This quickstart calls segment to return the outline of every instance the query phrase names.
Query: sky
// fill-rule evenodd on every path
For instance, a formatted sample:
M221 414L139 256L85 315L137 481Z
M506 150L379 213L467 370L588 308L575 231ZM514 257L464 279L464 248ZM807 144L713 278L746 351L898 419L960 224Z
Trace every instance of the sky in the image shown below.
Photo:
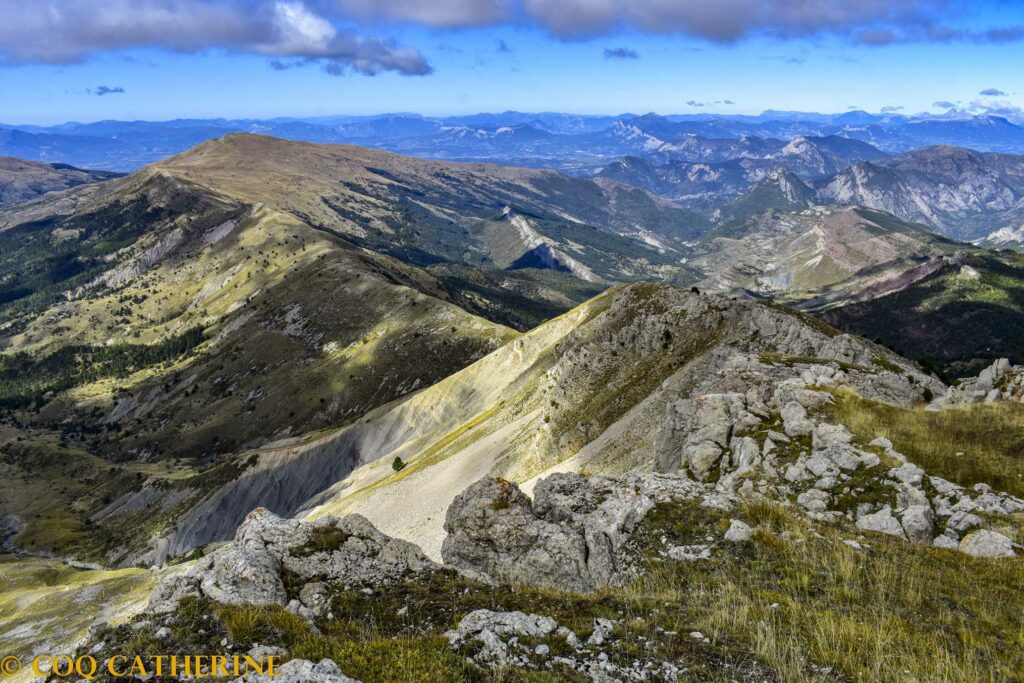
M1024 95L1024 0L576 0L0 0L0 122L21 125L109 119L260 118L411 112L439 115L511 110L611 114L630 112L754 114L766 108L837 113L851 109L911 114L955 110L1021 115Z

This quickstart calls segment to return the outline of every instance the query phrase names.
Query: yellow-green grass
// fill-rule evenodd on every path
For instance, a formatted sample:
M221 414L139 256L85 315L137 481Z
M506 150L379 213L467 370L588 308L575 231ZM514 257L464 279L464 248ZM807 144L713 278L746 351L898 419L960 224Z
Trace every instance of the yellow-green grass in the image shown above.
M880 436L892 440L895 449L931 474L937 475L964 486L982 483L1017 496L1024 496L1024 406L1013 403L982 404L931 411L920 408L904 408L862 398L849 391L834 392L836 400L829 410L835 421L845 425L865 442Z
M114 570L85 570L72 568L55 560L0 555L0 654L20 656L24 662L34 652L69 653L74 642L84 635L87 628L92 622L105 620L117 624L143 609L150 589L161 576L158 572L136 569Z
M735 515L759 525L754 542L733 552L722 548L706 562L682 563L657 562L652 572L625 591L633 600L652 600L672 605L681 629L697 628L714 639L732 639L770 665L787 681L816 680L819 674L809 666L830 667L844 679L879 681L953 681L1014 680L1024 672L1024 560L977 560L952 551L931 548L873 535L861 551L843 544L839 530L813 526L771 502L741 509ZM667 505L654 513L683 531L681 541L698 542L705 531L720 532L723 523L713 524L702 509Z

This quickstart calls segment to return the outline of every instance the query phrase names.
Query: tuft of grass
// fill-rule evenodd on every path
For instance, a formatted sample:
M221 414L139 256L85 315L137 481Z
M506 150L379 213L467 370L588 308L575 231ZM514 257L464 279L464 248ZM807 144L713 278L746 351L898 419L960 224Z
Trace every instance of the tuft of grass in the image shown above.
M1024 406L1012 403L983 404L949 408L939 411L930 411L919 408L904 408L862 398L849 391L835 391L836 401L827 409L836 421L849 427L856 436L865 441L881 436L892 441L895 449L929 472L964 486L984 483L1017 496L1024 496Z
M295 555L301 557L312 555L319 552L331 552L338 549L350 538L350 534L342 530L332 526L333 527L318 527L313 530L309 542L304 546L294 552Z

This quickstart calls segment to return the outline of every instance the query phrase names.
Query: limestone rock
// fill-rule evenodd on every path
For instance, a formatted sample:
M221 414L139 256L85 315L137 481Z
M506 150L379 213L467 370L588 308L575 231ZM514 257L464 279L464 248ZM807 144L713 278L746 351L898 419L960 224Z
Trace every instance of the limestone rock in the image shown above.
M649 497L620 484L601 478L586 478L576 474L555 474L537 484L533 503L512 482L485 477L454 499L446 514L445 529L448 534L441 548L444 562L470 576L486 580L522 582L581 591L590 591L615 581L619 570L618 553L628 534L655 504Z
M278 670L278 675L272 676L265 674L254 674L234 679L233 683L361 683L343 674L337 664L329 659L324 659L317 663L301 659L293 659L283 664Z
M200 560L195 569L201 592L214 600L225 604L284 605L287 601L287 596L280 572L279 561L263 546L251 542L228 544Z
M889 506L885 506L878 512L861 516L856 521L856 527L861 530L878 532L901 538L906 540L906 535L898 519L894 517Z
M763 412L763 403L759 406L757 401L750 402L745 394L734 392L704 394L670 404L667 429L659 437L659 466L664 470L687 468L698 480L704 480L729 448L733 435L749 430L762 421L756 412Z
M519 637L542 638L560 630L554 618L516 611L508 612L497 612L485 609L480 609L469 613L462 618L456 629L445 634L452 646L456 648L469 638L480 643L480 649L474 658L477 662L500 667L518 664L525 664L527 660L509 651L509 644Z
M377 586L392 583L407 574L425 571L436 568L415 544L387 536L379 531L361 515L352 514L341 518L325 517L303 525L303 533L277 547L282 549L282 565L302 579L366 586ZM302 549L317 534L337 539L337 545L328 550L307 552Z
M980 530L969 534L962 539L959 545L959 550L968 555L981 558L1006 558L1015 556L1011 540L1001 533L988 530Z
M750 539L753 533L753 528L741 520L733 519L728 529L724 535L725 540L735 543L745 542Z
M808 418L806 409L794 400L782 406L781 415L783 422L783 429L786 435L790 437L804 436L810 434L814 427L814 423Z
M798 504L810 512L819 513L826 511L831 501L831 496L825 492L815 488L811 488L799 495L797 499Z
M204 596L223 604L280 605L290 604L281 574L286 570L306 583L299 587L299 599L294 601L294 611L308 617L320 613L329 602L329 584L375 586L394 582L406 574L432 570L438 567L426 558L417 546L382 534L362 516L352 514L342 518L328 517L309 522L281 518L262 508L251 512L236 532L235 539L199 560L187 573L169 575L151 591L149 609L157 613L172 612L183 597Z
M908 508L901 513L900 520L903 530L910 541L921 543L931 543L934 530L934 520L931 508L926 505L916 505Z

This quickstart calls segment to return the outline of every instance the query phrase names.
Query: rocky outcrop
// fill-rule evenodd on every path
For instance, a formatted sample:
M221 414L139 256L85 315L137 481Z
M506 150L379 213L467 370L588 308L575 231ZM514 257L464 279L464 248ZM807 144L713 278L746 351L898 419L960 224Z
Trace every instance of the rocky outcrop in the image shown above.
M826 362L767 363L737 354L725 359L714 378L702 386L731 391L691 395L669 403L665 423L658 437L658 465L663 471L679 471L697 480L708 482L722 499L753 494L790 501L812 519L829 522L847 521L862 531L886 534L904 540L969 552L1013 552L1009 540L1004 543L987 534L967 543L964 535L984 525L983 515L1005 516L1024 510L1024 501L979 483L970 490L927 473L896 451L887 439L879 438L867 444L858 444L846 426L826 421L823 409L834 400L824 388L848 385L863 394L884 397L895 395L920 398L922 381L915 377L913 383L885 369L873 373L848 361ZM999 362L981 375L971 395L983 400L990 387L1015 387L1013 368ZM674 553L685 560L703 558L702 552L687 548ZM817 353L839 352L839 347L819 347Z
M532 502L515 484L501 479L487 478L480 480L457 497L448 510L444 526L448 534L441 549L445 563L472 577L484 580L534 584L578 591L590 591L620 581L626 573L621 552L630 533L656 502L698 497L705 492L699 484L681 479L637 474L618 480L561 473L552 475L537 484Z
M930 407L937 408L958 404L989 403L1004 401L1024 403L1024 366L1014 366L1005 358L1000 358L981 371L977 377L964 379L950 387L946 393L933 401Z
M326 517L310 522L281 518L261 508L250 513L237 531L234 540L201 559L188 572L171 575L160 582L150 595L149 610L155 613L166 613L174 610L183 598L203 596L225 604L281 605L307 617L325 611L330 590L378 586L391 583L407 575L435 569L436 565L428 560L416 545L383 535L360 515L349 515L342 518ZM284 575L289 575L291 584L296 595L290 595L285 585Z

